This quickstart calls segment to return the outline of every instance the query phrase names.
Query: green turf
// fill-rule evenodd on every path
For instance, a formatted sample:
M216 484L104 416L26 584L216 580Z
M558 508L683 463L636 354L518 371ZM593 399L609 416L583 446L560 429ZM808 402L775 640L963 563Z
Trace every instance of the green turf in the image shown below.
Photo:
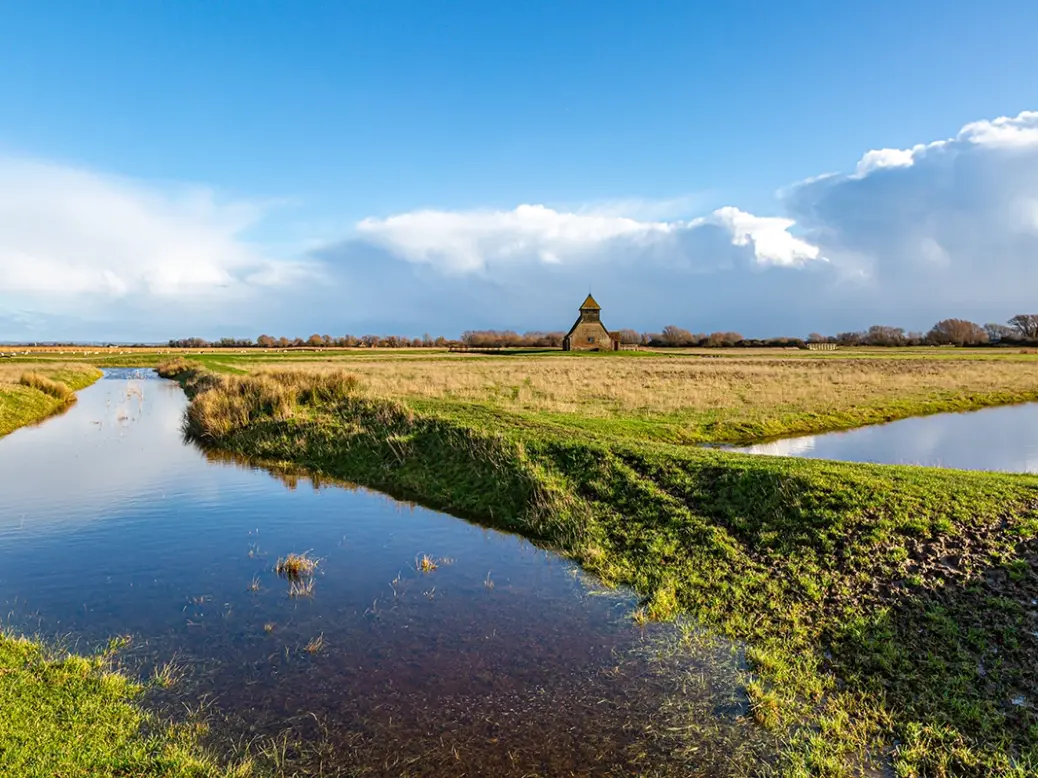
M253 774L248 760L226 769L205 754L198 740L204 729L201 725L171 725L144 711L137 702L145 687L112 669L109 655L83 657L50 650L35 641L0 634L0 775L23 778L243 778Z

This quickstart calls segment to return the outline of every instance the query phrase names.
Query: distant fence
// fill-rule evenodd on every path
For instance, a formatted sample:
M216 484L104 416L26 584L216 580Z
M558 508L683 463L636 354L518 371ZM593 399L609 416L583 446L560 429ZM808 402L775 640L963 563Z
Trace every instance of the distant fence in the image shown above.
M506 347L500 346L479 346L457 345L448 345L448 352L471 353L498 353L504 351Z
M808 350L817 351L833 351L837 350L837 344L833 343L807 343L806 346Z

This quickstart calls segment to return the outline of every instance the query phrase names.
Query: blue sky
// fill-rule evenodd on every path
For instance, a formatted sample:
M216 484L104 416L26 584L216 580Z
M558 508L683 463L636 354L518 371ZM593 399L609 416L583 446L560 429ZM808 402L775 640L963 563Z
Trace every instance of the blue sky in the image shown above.
M798 335L885 322L922 330L943 315L1002 321L1028 303L1019 283L1032 269L1038 221L1028 209L1038 201L1038 142L1030 144L1038 101L1038 67L1031 50L1038 9L1033 3L753 2L565 2L6 2L0 12L0 339L147 338L325 332L457 333L468 328L564 329L590 283L611 326L653 330L673 322L695 329ZM882 164L858 166L871 150L903 151L874 157Z

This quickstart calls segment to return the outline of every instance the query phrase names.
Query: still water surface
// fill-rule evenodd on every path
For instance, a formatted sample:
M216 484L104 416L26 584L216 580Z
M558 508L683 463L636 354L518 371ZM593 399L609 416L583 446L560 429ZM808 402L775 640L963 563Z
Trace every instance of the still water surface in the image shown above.
M1030 473L1038 473L1038 402L962 413L949 413L913 418L841 432L781 439L730 450L759 454L802 457L861 462L919 465L959 469Z
M564 560L519 538L362 490L287 476L211 458L181 439L180 424L186 401L178 386L145 372L109 371L66 415L0 439L0 602L8 625L52 637L60 634L85 651L123 633L134 637L124 661L138 673L174 658L183 676L169 696L152 700L166 710L203 707L214 725L214 746L284 737L294 765L326 775L728 775L737 761L765 758L765 737L748 719L741 683L742 658L736 648L707 638L674 651L680 632L672 626L635 627L628 616L637 603L628 593L605 591ZM293 598L273 569L278 556L307 550L321 559L312 596ZM423 574L415 568L418 554L441 560L436 570ZM323 645L313 654L305 647L317 638Z

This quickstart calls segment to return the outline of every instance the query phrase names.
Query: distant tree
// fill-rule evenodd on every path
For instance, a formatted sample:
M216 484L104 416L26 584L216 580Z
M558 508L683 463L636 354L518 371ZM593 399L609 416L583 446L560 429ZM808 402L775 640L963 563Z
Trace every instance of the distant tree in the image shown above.
M264 348L270 348L275 346L276 342L274 338L270 335L262 334L256 340L257 346Z
M878 346L900 346L905 344L905 336L903 328L880 325L873 325L868 330L862 340L863 345Z
M987 332L979 325L971 321L960 319L945 319L935 324L926 336L926 340L935 345L955 345L959 346L980 344L988 341Z
M626 344L641 344L641 336L634 329L622 329L617 332L621 343Z
M821 343L826 342L826 338L821 333L813 332L808 335L807 340L808 343Z
M1009 319L1008 324L1014 328L1019 333L1019 337L1024 340L1034 340L1038 339L1038 314L1018 314Z
M1014 328L1005 325L994 323L988 323L984 325L984 329L987 334L989 343L998 343L1005 340L1013 340L1017 332Z
M321 335L317 334L312 334L307 340L305 345L312 347L320 347L324 345L324 341Z
M836 335L836 343L843 346L854 346L861 345L865 338L865 334L860 332L843 332Z
M675 325L668 325L664 327L659 339L662 345L672 347L685 347L693 344L693 339L690 332Z
M734 346L737 343L744 340L741 334L734 332L712 332L706 339L706 345L712 347Z

